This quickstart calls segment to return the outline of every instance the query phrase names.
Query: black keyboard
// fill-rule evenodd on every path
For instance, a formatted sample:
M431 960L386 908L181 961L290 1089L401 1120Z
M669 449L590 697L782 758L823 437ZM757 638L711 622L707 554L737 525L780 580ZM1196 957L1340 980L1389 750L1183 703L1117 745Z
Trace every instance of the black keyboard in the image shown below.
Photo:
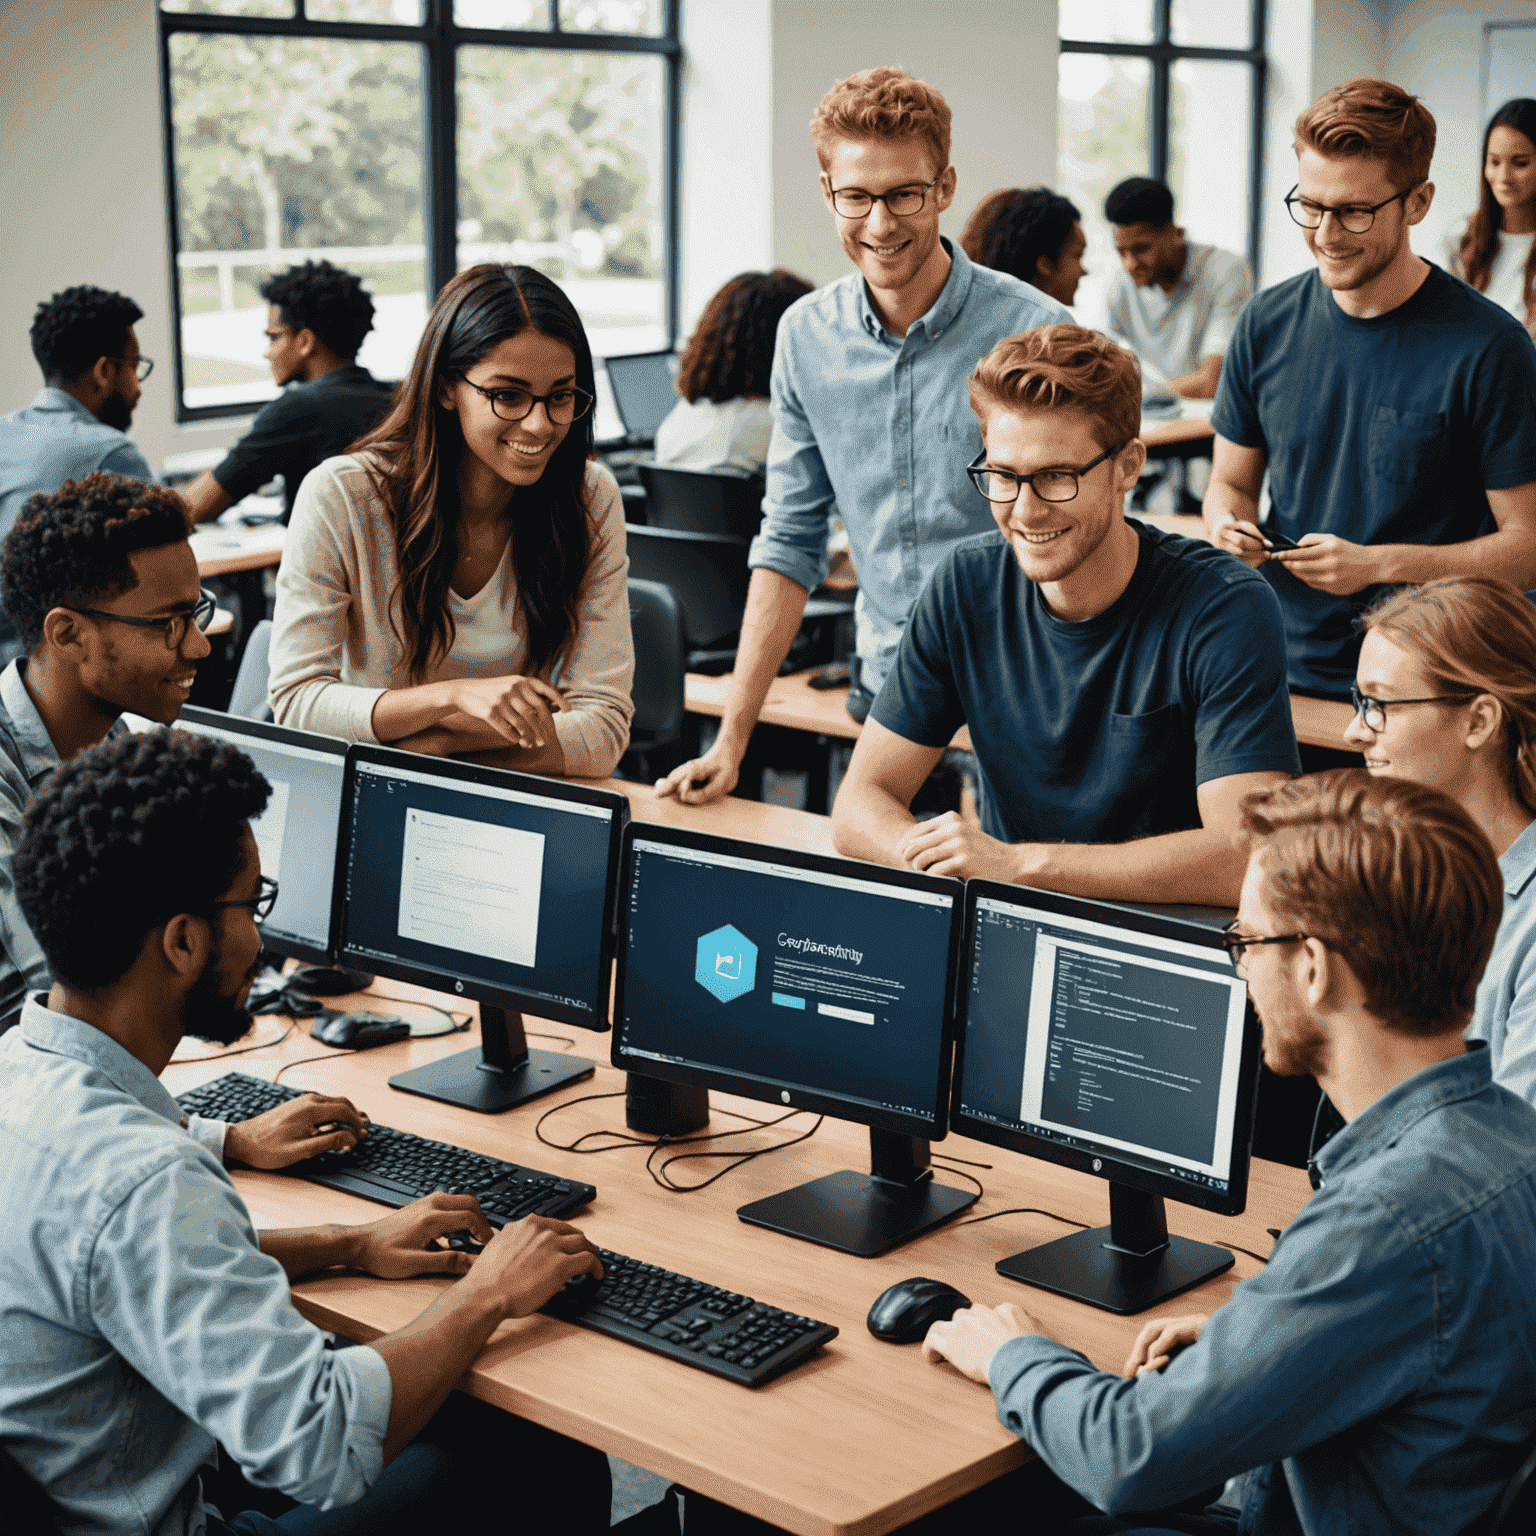
M544 1313L634 1344L749 1387L757 1387L797 1364L838 1335L835 1327L606 1250L599 1250L605 1272L601 1283L584 1276L574 1280L544 1306Z
M397 1208L440 1189L475 1195L488 1221L497 1229L532 1213L560 1218L596 1198L595 1187L371 1122L369 1133L352 1151L328 1152L280 1171ZM244 1121L302 1095L300 1091L241 1073L231 1073L177 1097L183 1111L230 1123Z

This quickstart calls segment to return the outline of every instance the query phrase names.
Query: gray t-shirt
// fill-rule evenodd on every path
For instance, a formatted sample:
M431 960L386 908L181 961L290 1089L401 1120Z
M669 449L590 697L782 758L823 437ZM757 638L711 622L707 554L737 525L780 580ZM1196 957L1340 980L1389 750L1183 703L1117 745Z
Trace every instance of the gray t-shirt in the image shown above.
M1189 243L1184 271L1171 292L1155 284L1139 288L1122 268L1112 279L1107 304L1109 329L1171 379L1194 371L1205 356L1225 356L1239 314L1254 292L1253 276L1246 258L1211 246Z

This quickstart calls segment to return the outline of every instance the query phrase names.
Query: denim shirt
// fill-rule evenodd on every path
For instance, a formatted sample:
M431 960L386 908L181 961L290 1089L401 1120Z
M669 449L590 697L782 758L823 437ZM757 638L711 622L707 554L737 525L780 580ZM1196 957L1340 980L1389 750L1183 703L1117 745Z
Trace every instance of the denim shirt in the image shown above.
M773 428L767 463L763 523L749 553L749 565L774 570L811 591L825 578L828 517L836 509L846 525L859 584L855 626L864 687L875 693L883 685L917 597L948 550L960 540L995 528L989 506L964 471L983 446L980 429L968 400L967 380L975 366L1001 339L1028 329L1072 319L1061 304L1012 276L972 264L961 249L945 240L953 265L937 301L901 338L887 334L870 305L864 279L857 271L795 302L779 322L771 376Z
M1028 1335L1002 1345L988 1368L1001 1420L1077 1491L1111 1513L1165 1508L1249 1470L1240 1529L1270 1536L1452 1536L1487 1513L1521 1462L1536 1428L1536 1310L1529 1291L1536 1250L1536 1109L1491 1080L1489 1053L1478 1046L1405 1079L1338 1133L1315 1157L1322 1185L1276 1243L1269 1263L1209 1319L1199 1340L1160 1371L1129 1380L1097 1370L1079 1354L1048 1338Z
M1505 891L1502 919L1478 991L1467 1038L1487 1041L1495 1079L1536 1106L1536 826L1533 822L1498 859Z
M201 1536L206 1520L197 1474L220 1442L252 1482L322 1508L356 1501L378 1477L393 1388L384 1359L366 1345L330 1351L323 1334L296 1311L282 1266L261 1251L247 1210L216 1157L184 1132L175 1100L141 1062L102 1031L29 1000L20 1025L0 1039L0 1381L0 1442L64 1509L68 1533L111 1531L147 1536Z

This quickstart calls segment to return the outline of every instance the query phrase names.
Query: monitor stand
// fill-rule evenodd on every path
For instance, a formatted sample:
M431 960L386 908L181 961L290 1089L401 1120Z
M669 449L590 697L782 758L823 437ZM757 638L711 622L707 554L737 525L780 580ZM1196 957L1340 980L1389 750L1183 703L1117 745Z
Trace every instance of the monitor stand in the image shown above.
M1229 1249L1168 1234L1164 1199L1110 1181L1111 1226L1086 1230L1056 1239L996 1263L1001 1275L1123 1315L1137 1314L1231 1268L1236 1258Z
M468 1050L389 1078L390 1087L480 1112L499 1113L593 1075L593 1060L528 1047L521 1013L484 1005L480 1009L482 1044L481 1051Z
M871 1129L871 1171L867 1175L846 1169L741 1207L737 1213L742 1221L862 1257L877 1256L938 1226L975 1202L979 1194L934 1183L927 1140Z

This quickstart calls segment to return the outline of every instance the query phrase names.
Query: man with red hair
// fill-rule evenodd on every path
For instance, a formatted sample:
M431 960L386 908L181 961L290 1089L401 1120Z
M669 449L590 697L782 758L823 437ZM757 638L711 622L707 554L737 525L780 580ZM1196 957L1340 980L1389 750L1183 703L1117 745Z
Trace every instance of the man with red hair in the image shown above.
M1278 606L1260 578L1210 546L1125 519L1124 502L1143 465L1138 367L1106 336L1062 323L1007 339L980 362L969 384L986 445L967 470L997 529L950 550L917 604L891 672L873 706L832 812L839 852L939 875L981 876L1112 900L1233 905L1241 882L1244 855L1234 841L1241 798L1298 772ZM962 722L968 726L982 777L979 828L952 811L920 823L910 809L915 793Z

